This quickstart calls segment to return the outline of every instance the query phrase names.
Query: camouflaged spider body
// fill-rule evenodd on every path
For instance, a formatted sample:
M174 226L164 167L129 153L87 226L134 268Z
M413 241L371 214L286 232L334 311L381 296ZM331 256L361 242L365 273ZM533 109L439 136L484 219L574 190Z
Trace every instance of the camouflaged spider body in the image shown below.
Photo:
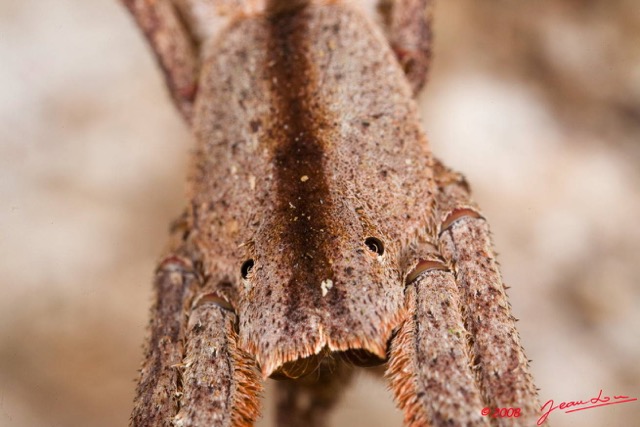
M154 48L176 105L190 125L197 141L190 178L190 203L183 218L176 223L170 253L158 268L151 332L132 419L132 425L227 426L252 425L259 414L258 400L262 378L277 378L278 425L322 425L326 411L335 403L355 366L386 365L386 373L408 426L491 425L481 413L483 407L518 407L523 415L517 419L491 421L531 426L537 411L536 392L508 305L484 218L470 199L468 187L462 176L445 168L432 155L418 119L414 94L424 83L429 62L431 9L428 0L404 0L382 4L387 36L355 9L336 1L287 1L125 0Z

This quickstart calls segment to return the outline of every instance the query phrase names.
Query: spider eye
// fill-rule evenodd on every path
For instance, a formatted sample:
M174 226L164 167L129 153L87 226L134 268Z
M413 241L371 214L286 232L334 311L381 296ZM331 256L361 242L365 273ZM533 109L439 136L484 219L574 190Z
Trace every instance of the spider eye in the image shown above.
M384 246L381 240L378 239L374 237L370 237L365 240L365 244L368 248L371 251L379 256L382 256L384 252Z
M241 274L243 279L247 279L249 274L252 269L254 265L254 261L253 259L249 259L244 262L241 267Z

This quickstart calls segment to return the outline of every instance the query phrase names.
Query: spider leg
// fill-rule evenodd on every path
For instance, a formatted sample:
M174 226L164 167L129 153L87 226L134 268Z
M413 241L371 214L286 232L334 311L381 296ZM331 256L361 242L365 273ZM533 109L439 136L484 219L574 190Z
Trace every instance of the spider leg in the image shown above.
M326 425L328 412L335 406L352 377L353 368L340 361L330 361L330 363L322 363L315 372L303 378L292 380L283 380L276 383L277 420L276 425L291 427L321 427Z
M199 73L199 64L198 53L190 34L189 29L185 27L174 2L170 0L121 0L133 16L137 24L144 33L154 52L157 60L165 76L165 80L175 104L187 121L191 121L193 103L197 90L197 81Z
M169 426L176 413L179 399L179 371L175 368L182 363L184 335L186 320L184 309L191 299L199 280L190 267L191 261L183 254L177 252L163 259L157 270L154 281L155 301L152 311L149 337L145 345L145 358L142 365L131 420L131 426L143 426L148 425Z
M130 426L202 426L206 425L251 426L259 414L258 402L261 386L255 361L237 348L236 317L226 298L213 287L205 284L202 275L195 266L199 258L185 243L179 243L159 265L154 281L155 293L155 303L151 313L150 334L146 344L145 359L142 364Z
M461 175L451 171L437 161L434 170L438 188L436 217L439 221L438 236L440 252L449 265L454 269L465 328L470 333L470 346L471 360L482 397L488 408L519 408L521 415L516 418L496 418L498 425L535 425L540 407L536 390L515 324L516 320L512 315L493 248L488 225L477 207L471 202L469 187Z
M380 0L378 6L386 24L389 42L409 81L416 95L426 82L432 54L432 36L431 25L433 13L433 0Z
M462 176L449 170L436 161L434 169L437 188L435 219L438 223L431 227L433 244L424 242L411 247L407 255L413 264L408 265L406 300L409 316L401 326L391 344L390 360L387 372L397 400L405 413L405 423L409 426L435 426L454 425L477 426L487 425L530 426L535 424L539 415L537 392L518 335L493 250L487 223L470 199L469 188ZM492 417L493 411L503 409L514 416Z
M174 420L175 426L252 426L260 413L259 398L262 388L260 376L253 358L237 348L236 316L231 307L222 297L215 293L209 293L201 296L189 314L185 352L182 364L182 392L179 411Z
M488 418L481 415L484 404L474 378L468 355L468 334L464 327L455 279L432 245L424 244L413 255L419 262L413 268L408 278L405 300L409 314L392 341L387 374L391 381L391 387L399 405L404 412L405 425L413 427L466 426L489 426Z

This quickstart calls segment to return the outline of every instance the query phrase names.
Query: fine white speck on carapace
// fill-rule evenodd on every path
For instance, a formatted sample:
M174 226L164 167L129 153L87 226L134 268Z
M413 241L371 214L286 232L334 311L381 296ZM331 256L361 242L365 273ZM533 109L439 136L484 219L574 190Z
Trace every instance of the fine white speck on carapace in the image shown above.
M333 281L330 279L328 279L321 282L321 287L322 295L323 297L327 295L329 289L330 290L333 286Z

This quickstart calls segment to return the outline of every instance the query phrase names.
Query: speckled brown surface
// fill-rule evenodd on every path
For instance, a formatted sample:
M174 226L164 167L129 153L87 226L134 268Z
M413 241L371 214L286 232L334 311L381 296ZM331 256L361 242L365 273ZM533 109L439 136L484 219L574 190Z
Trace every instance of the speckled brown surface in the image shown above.
M0 245L2 278L0 357L1 423L19 426L62 425L124 425L128 420L150 300L153 268L167 237L167 224L181 212L187 151L192 144L167 97L159 73L139 35L121 7L112 2L37 1L4 2L1 8L3 66L0 70L2 138ZM492 227L513 310L543 398L558 401L591 398L603 387L605 393L638 395L638 305L638 230L631 227L639 213L635 107L637 103L636 50L637 8L634 1L535 2L523 9L505 2L440 2L436 9L436 59L429 85L421 98L425 126L435 153L466 175ZM402 420L380 382L359 376L332 420L337 424L397 426ZM629 404L550 416L554 426L628 426L638 419L638 405Z
M434 4L433 0L383 0L378 3L378 9L385 24L390 44L415 93L420 91L428 79L428 73L431 61L433 46L433 36L432 27Z
M429 156L424 138L418 131L416 110L400 70L379 36L347 8L310 8L302 13L268 20L261 18L239 21L209 53L213 61L206 65L196 110L195 127L200 143L192 186L195 233L202 252L210 255L206 267L213 281L231 281L239 292L240 345L255 355L266 376L285 362L317 353L325 346L337 351L360 346L384 359L389 335L402 316L403 285L400 264L403 247L426 227L426 214L431 212ZM383 241L384 255L373 255L364 241L371 236ZM246 281L240 277L242 263L249 259L255 263ZM357 61L344 60L358 55L364 59ZM332 283L323 292L322 283Z
M455 297L458 291L453 275L449 272L431 270L417 279L406 291L407 308L414 314L404 323L392 345L392 361L389 368L389 372L396 395L402 406L410 409L405 412L405 426L423 426L431 419L434 426L450 425L453 420L464 425L490 426L488 419L481 416L481 411L484 406L469 363L468 335L464 327L459 299ZM409 376L405 372L418 372L419 382ZM418 388L418 383L425 385Z
M193 100L197 91L197 86L199 61L195 41L191 38L190 31L174 11L174 5L168 1L123 0L123 4L127 7L135 18L138 25L149 41L157 55L157 62L164 74L166 82L177 108L187 120L191 117Z
M202 283L177 309L187 319L205 309L214 324L180 330L182 337L166 336L167 344L180 350L186 340L181 371L170 398L164 385L152 385L161 372L175 365L158 351L159 325L175 323L176 314L163 311L165 292L169 301L175 300L173 289L158 288L157 310L134 413L134 425L168 421L156 412L176 401L178 424L190 425L250 423L257 410L255 378L244 381L235 360L242 353L255 360L264 377L274 375L296 379L312 374L332 352L360 352L367 359L385 360L392 333L410 315L392 354L389 375L406 418L415 425L484 422L476 409L468 407L463 419L446 408L466 409L451 395L434 391L425 370L439 365L427 364L418 341L432 339L424 334L431 319L422 311L407 311L404 305L405 278L416 263L423 272L431 267L410 255L418 241L436 242L440 233L442 255L458 284L451 298L460 302L469 348L453 366L469 365L485 406L519 408L518 426L536 421L539 402L510 311L484 219L470 206L469 191L464 179L434 162L419 121L406 72L420 85L420 80L396 59L388 42L359 13L340 4L272 3L265 13L238 15L216 37L201 44L204 59L193 115L187 115L197 140L190 181L190 200L183 237L190 266ZM217 302L208 308L196 304L206 294L238 315L238 340L219 331L229 331ZM405 382L423 402L442 402L442 407L417 404L405 388ZM249 405L228 405L234 395L243 396ZM289 417L291 425L308 425L309 419ZM439 355L450 354L448 346L432 345ZM149 37L162 62L164 51ZM412 363L394 362L393 357L410 358ZM435 269L449 271L443 263L434 262ZM424 3L414 13L427 14ZM303 412L294 405L283 412ZM177 96L171 77L167 86ZM392 10L391 16L411 13ZM213 393L208 406L207 390ZM439 371L443 379L452 375ZM313 425L324 425L320 417Z

